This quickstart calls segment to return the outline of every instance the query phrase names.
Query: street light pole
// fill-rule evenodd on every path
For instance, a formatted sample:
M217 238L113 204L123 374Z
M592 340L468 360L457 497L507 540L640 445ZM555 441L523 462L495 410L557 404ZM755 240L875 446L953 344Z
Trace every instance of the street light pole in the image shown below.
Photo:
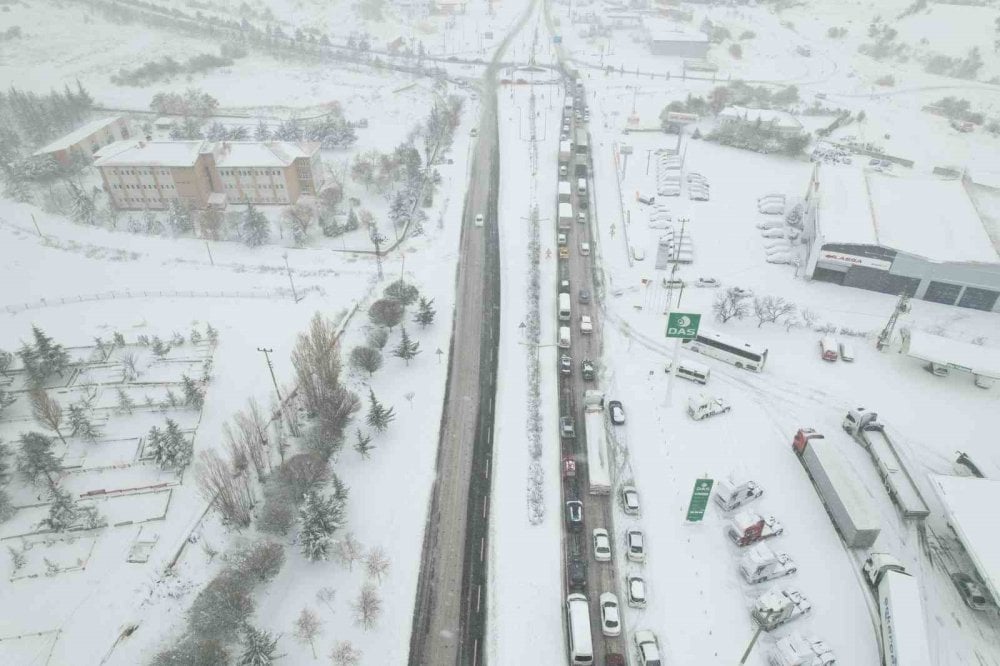
M287 251L282 255L285 262L287 274L289 279L293 296L295 303L298 303L299 301L290 269Z
M281 404L282 400L279 388L275 376L272 363L269 354L273 352L273 349L265 348L257 348L257 351L262 352L265 356L266 361L279 402L279 406Z

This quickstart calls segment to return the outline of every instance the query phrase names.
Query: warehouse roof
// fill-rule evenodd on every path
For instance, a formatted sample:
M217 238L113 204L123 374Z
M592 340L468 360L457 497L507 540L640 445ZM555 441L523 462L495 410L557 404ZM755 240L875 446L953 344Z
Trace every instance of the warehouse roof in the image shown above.
M95 120L54 141L35 152L34 155L41 155L66 149L80 142L108 126L120 120L120 116L115 116Z
M978 478L929 475L932 485L944 506L948 521L971 558L984 582L996 600L1000 601L1000 541L996 537L996 520L994 507L1000 502L1000 481Z
M935 261L1000 263L1000 258L978 214L961 181L932 178L909 178L895 177L852 166L823 165L817 167L818 195L817 234L826 242L881 246L916 255Z

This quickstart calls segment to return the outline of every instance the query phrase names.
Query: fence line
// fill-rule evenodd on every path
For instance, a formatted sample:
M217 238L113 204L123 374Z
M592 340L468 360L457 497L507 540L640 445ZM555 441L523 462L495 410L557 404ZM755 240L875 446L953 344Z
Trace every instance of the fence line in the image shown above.
M250 292L228 291L166 290L122 291L114 291L99 293L47 299L43 298L33 302L5 305L4 310L10 314L16 314L24 311L84 302L136 298L236 298L285 299L292 298L292 293L287 290L278 289L274 291ZM306 294L312 292L322 292L317 285L298 290L298 294Z

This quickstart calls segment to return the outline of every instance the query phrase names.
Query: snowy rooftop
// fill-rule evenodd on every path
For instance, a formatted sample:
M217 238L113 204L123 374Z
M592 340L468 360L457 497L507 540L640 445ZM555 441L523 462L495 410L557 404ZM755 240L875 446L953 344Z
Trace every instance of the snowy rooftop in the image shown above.
M659 41L678 41L697 42L708 43L708 36L702 32L665 19L647 18L643 18L643 26L652 40Z
M819 186L817 231L826 242L878 245L921 256L934 261L979 262L996 263L1000 259L973 204L960 181L931 178L898 178L848 166L821 165L818 174Z
M772 123L777 126L781 127L801 129L803 124L794 116L784 111L776 110L759 109L737 106L729 106L719 113L719 117L737 119L749 122L753 122Z
M1000 481L976 478L929 475L932 484L943 504L951 525L972 559L979 573L995 599L1000 600L1000 541L996 537L996 520L994 508L1000 500Z
M976 345L920 331L904 328L902 333L904 342L904 351L912 357L951 367L966 369L973 373L1000 380L1000 349L983 345Z
M112 124L119 120L121 116L114 116L95 120L54 141L35 152L34 155L41 155L66 149L78 143L91 135Z
M291 165L295 158L307 158L317 151L320 145L316 143L266 142L227 142L215 144L215 162L220 167L285 167Z
M204 140L151 142L141 140L118 141L95 152L95 166L155 166L188 167L194 166L203 145Z

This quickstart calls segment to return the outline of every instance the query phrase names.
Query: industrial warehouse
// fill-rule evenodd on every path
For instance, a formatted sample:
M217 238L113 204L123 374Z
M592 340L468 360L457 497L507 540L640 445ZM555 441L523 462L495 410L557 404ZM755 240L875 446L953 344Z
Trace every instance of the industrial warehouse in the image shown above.
M805 274L813 279L891 294L906 293L919 299L986 311L1000 312L1000 256L961 180L944 180L928 177L896 177L872 170L848 166L816 164L806 195L804 234L810 244Z

